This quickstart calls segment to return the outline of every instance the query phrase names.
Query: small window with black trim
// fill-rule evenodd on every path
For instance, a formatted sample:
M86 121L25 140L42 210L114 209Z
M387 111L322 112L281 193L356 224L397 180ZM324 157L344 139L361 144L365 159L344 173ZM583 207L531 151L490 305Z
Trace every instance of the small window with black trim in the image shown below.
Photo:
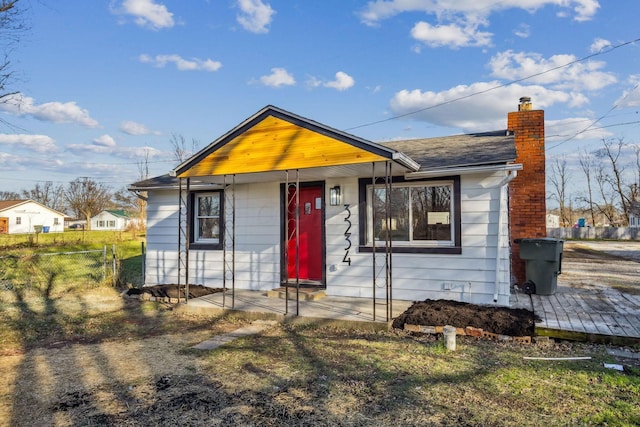
M219 247L221 243L222 213L222 191L214 191L212 192L193 193L192 198L193 215L192 220L192 237L191 242L196 245L201 245L213 248Z

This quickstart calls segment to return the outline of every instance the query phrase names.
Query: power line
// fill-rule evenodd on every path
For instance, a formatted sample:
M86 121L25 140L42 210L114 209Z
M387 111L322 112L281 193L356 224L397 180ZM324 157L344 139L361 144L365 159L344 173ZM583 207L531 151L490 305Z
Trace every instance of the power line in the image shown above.
M610 113L617 108L622 101L623 101L640 86L640 81L618 102L611 107L607 112L595 120L590 124L570 137L558 143L553 146L548 148L548 150L554 149L565 143L574 139L574 138L590 129L591 127L606 117Z
M518 79L512 80L508 82L483 90L466 95L423 108L406 113L380 120L344 129L344 130L349 131L390 121L405 117L453 103L486 93L537 77L569 66L578 63L588 60L597 56L607 54L617 49L640 41L640 37L614 46L608 46L599 50L599 51L584 57L574 60L562 65L558 66Z

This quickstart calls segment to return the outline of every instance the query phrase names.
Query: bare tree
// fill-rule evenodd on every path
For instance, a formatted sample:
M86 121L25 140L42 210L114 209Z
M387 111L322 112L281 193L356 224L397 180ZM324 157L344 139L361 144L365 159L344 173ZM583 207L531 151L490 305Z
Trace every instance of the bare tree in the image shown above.
M113 194L111 201L111 208L123 210L129 212L137 212L138 207L136 203L137 198L134 193L129 192L126 188L122 188Z
M597 208L598 212L605 216L605 217L611 225L615 225L617 222L617 212L613 202L614 197L611 191L609 191L609 181L608 176L604 168L603 164L598 164L595 178L601 202L593 204Z
M33 200L55 210L62 211L65 209L64 204L65 203L64 196L64 189L62 185L55 186L50 180L41 185L38 182L32 190L23 190L22 193L23 197Z
M108 208L111 202L111 194L109 188L100 183L94 181L87 178L78 178L70 183L65 192L65 196L69 209L74 213L76 217L84 217L87 222L87 228L90 229L90 220L92 216Z
M603 139L603 148L596 153L600 158L608 160L611 174L605 177L605 181L610 186L618 200L619 205L623 218L624 223L628 224L631 201L627 192L627 185L624 181L624 177L625 165L621 162L620 157L626 145L621 137L616 139Z
M150 154L148 149L144 151L144 159L141 161L137 162L139 176L139 180L143 180L148 178L149 176L149 156Z
M170 143L174 151L174 157L177 162L181 163L188 159L192 155L197 151L199 144L198 140L192 139L190 148L187 148L187 143L185 137L182 135L176 134L172 134L170 139Z
M570 173L567 167L567 162L565 156L558 158L551 164L551 174L548 176L553 190L551 197L555 199L559 204L561 226L569 226L572 224L571 211L571 203L567 208L567 188L570 177Z
M14 78L14 73L11 68L11 64L8 58L8 53L20 40L22 35L27 31L28 27L25 23L23 16L24 10L17 6L20 0L0 0L0 44L4 53L4 58L0 63L0 102L6 102L11 96L16 94L16 92L9 92L8 87Z
M0 191L0 200L20 200L21 198L19 193L7 191Z
M594 165L594 159L592 155L588 153L586 149L585 149L579 158L579 162L586 179L587 191L587 197L583 199L587 204L589 214L591 218L591 225L596 226L594 203L592 183L592 172Z

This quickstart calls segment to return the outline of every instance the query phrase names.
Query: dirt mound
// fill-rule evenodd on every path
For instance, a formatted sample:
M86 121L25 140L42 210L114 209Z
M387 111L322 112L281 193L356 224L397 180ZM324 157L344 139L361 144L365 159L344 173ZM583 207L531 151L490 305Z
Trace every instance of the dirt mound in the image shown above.
M184 285L180 286L180 290L176 284L169 284L167 285L160 285L129 289L126 294L129 296L136 296L144 293L149 294L154 297L185 298L186 289ZM221 288L212 288L199 285L189 285L188 289L189 293L189 298L195 298L223 291Z
M428 326L440 326L449 325L461 328L469 326L482 329L492 333L511 336L534 336L536 316L530 310L501 307L483 306L448 300L428 300L416 302L393 321L393 328L403 329L405 324Z

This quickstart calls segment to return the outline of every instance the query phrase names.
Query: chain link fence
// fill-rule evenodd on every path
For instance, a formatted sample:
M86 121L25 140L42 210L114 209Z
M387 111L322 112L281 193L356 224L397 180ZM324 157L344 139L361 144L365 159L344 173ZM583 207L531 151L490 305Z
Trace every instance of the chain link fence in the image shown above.
M0 256L0 289L10 290L15 289L27 289L33 287L49 289L56 285L87 287L96 287L106 283L113 283L117 274L115 249L109 254L106 246L101 250L92 250L71 252L7 254Z

